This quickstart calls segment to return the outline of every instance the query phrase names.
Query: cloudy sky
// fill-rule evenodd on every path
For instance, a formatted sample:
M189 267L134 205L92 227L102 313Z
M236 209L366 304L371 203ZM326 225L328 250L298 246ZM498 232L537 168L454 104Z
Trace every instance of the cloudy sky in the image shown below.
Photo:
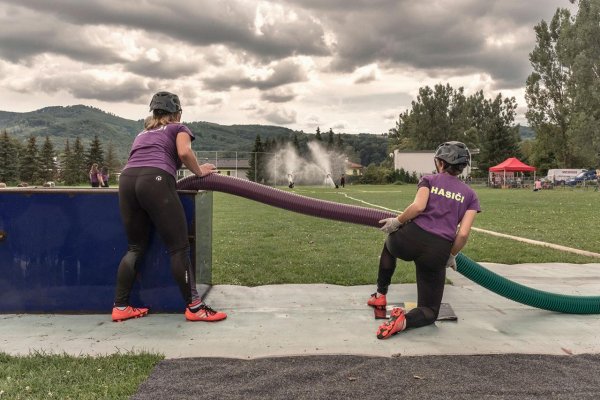
M398 114L408 108L422 86L449 83L456 88L463 85L468 95L482 88L489 98L500 92L505 96L515 96L519 104L519 120L524 121L525 101L523 96L525 79L531 70L527 55L535 45L534 26L542 20L549 21L557 8L574 8L567 0L292 0L268 1L240 0L193 0L187 1L155 0L0 0L0 110L23 112L53 105L88 104L129 119L146 117L151 94L162 89L180 94L186 121L208 121L223 124L272 124L312 132L320 125L321 131L382 133L395 126Z

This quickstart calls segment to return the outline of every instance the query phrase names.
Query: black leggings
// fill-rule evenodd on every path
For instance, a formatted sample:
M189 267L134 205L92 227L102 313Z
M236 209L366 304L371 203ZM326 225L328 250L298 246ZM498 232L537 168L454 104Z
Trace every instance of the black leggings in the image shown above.
M396 267L396 259L399 258L406 261L414 261L416 268L416 275L418 302L417 307L411 310L406 314L407 328L416 328L434 323L438 316L444 289L446 274L446 265L452 246L452 242L427 232L413 223L408 223L387 237L381 256L377 284L379 293L386 294Z
M136 274L136 266L147 248L151 226L155 226L170 254L172 273L179 287L186 304L199 300L195 282L195 277L190 258L190 247L188 239L188 230L183 207L176 191L176 183L174 177L161 169L149 167L126 169L119 178L119 201L121 217L124 224L128 240L128 251L122 259L118 268L115 301L115 306L129 306L129 298Z

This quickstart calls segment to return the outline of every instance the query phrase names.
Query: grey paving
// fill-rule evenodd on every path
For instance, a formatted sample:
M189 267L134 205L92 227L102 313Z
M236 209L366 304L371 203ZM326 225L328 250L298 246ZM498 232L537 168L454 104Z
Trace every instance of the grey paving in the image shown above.
M25 354L34 351L75 354L105 354L135 350L144 350L162 353L168 358L217 357L245 359L305 355L405 356L519 354L573 355L600 352L600 315L568 315L536 309L505 299L475 284L453 271L449 276L454 284L446 287L444 302L449 302L458 316L458 322L438 322L434 325L406 332L384 341L376 340L375 331L381 320L374 320L372 310L364 304L375 286L344 287L332 285L277 285L256 287L214 286L208 301L214 308L228 312L228 319L218 323L187 323L181 314L152 314L145 318L112 324L109 314L95 315L0 315L0 351L12 354ZM600 264L573 265L569 264L516 265L484 264L501 275L535 288L558 293L582 295L600 295ZM393 285L388 296L391 302L416 300L416 285Z

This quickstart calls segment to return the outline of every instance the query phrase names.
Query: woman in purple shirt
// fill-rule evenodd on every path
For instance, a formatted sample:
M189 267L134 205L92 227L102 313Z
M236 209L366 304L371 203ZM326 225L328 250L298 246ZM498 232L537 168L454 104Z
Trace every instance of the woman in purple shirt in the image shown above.
M385 307L387 303L386 296L396 265L396 258L415 262L418 298L417 307L407 313L401 308L393 308L390 319L378 328L377 338L386 339L407 328L415 328L432 324L437 319L442 299L446 275L446 267L456 268L455 255L465 246L476 215L480 210L479 201L474 191L458 178L466 166L470 164L470 153L462 142L450 141L439 146L434 156L434 160L437 174L424 176L420 180L415 200L397 218L389 218L379 221L384 224L381 230L389 234L381 254L377 284L377 292L372 295L367 304L374 307Z
M91 185L91 187L99 187L103 186L103 183L102 176L98 167L98 163L93 163L90 170L89 174L89 178Z
M214 165L208 163L199 165L191 146L194 136L187 126L180 123L182 110L178 96L168 92L159 92L154 95L150 104L151 116L145 120L145 130L139 133L133 142L128 161L122 172L119 182L119 205L128 240L128 250L119 265L117 276L117 284L112 317L113 321L118 321L145 316L148 312L148 308L137 308L130 305L129 298L136 274L136 265L147 247L151 225L155 226L169 251L172 271L187 306L185 310L185 318L190 321L217 321L227 318L225 313L215 311L204 303L197 292L194 272L191 265L187 226L184 211L176 190L176 171L183 164L193 173L198 176L204 176L216 172Z

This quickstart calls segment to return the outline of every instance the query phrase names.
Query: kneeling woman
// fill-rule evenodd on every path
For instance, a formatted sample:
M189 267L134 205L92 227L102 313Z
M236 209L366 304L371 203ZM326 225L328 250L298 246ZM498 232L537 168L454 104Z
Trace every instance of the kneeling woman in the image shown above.
M401 308L394 308L391 313L391 318L377 329L378 339L386 339L405 329L421 327L434 323L438 316L444 289L446 274L446 267L456 268L455 256L466 244L476 215L480 210L479 201L474 191L457 177L470 162L470 154L464 143L452 141L444 143L437 148L434 159L437 174L423 176L420 181L415 199L399 216L382 220L383 226L381 230L389 234L384 245L380 260L377 284L377 292L372 295L366 304L376 307L384 307L387 303L386 296L396 265L396 258L415 262L418 298L417 307L407 313Z

